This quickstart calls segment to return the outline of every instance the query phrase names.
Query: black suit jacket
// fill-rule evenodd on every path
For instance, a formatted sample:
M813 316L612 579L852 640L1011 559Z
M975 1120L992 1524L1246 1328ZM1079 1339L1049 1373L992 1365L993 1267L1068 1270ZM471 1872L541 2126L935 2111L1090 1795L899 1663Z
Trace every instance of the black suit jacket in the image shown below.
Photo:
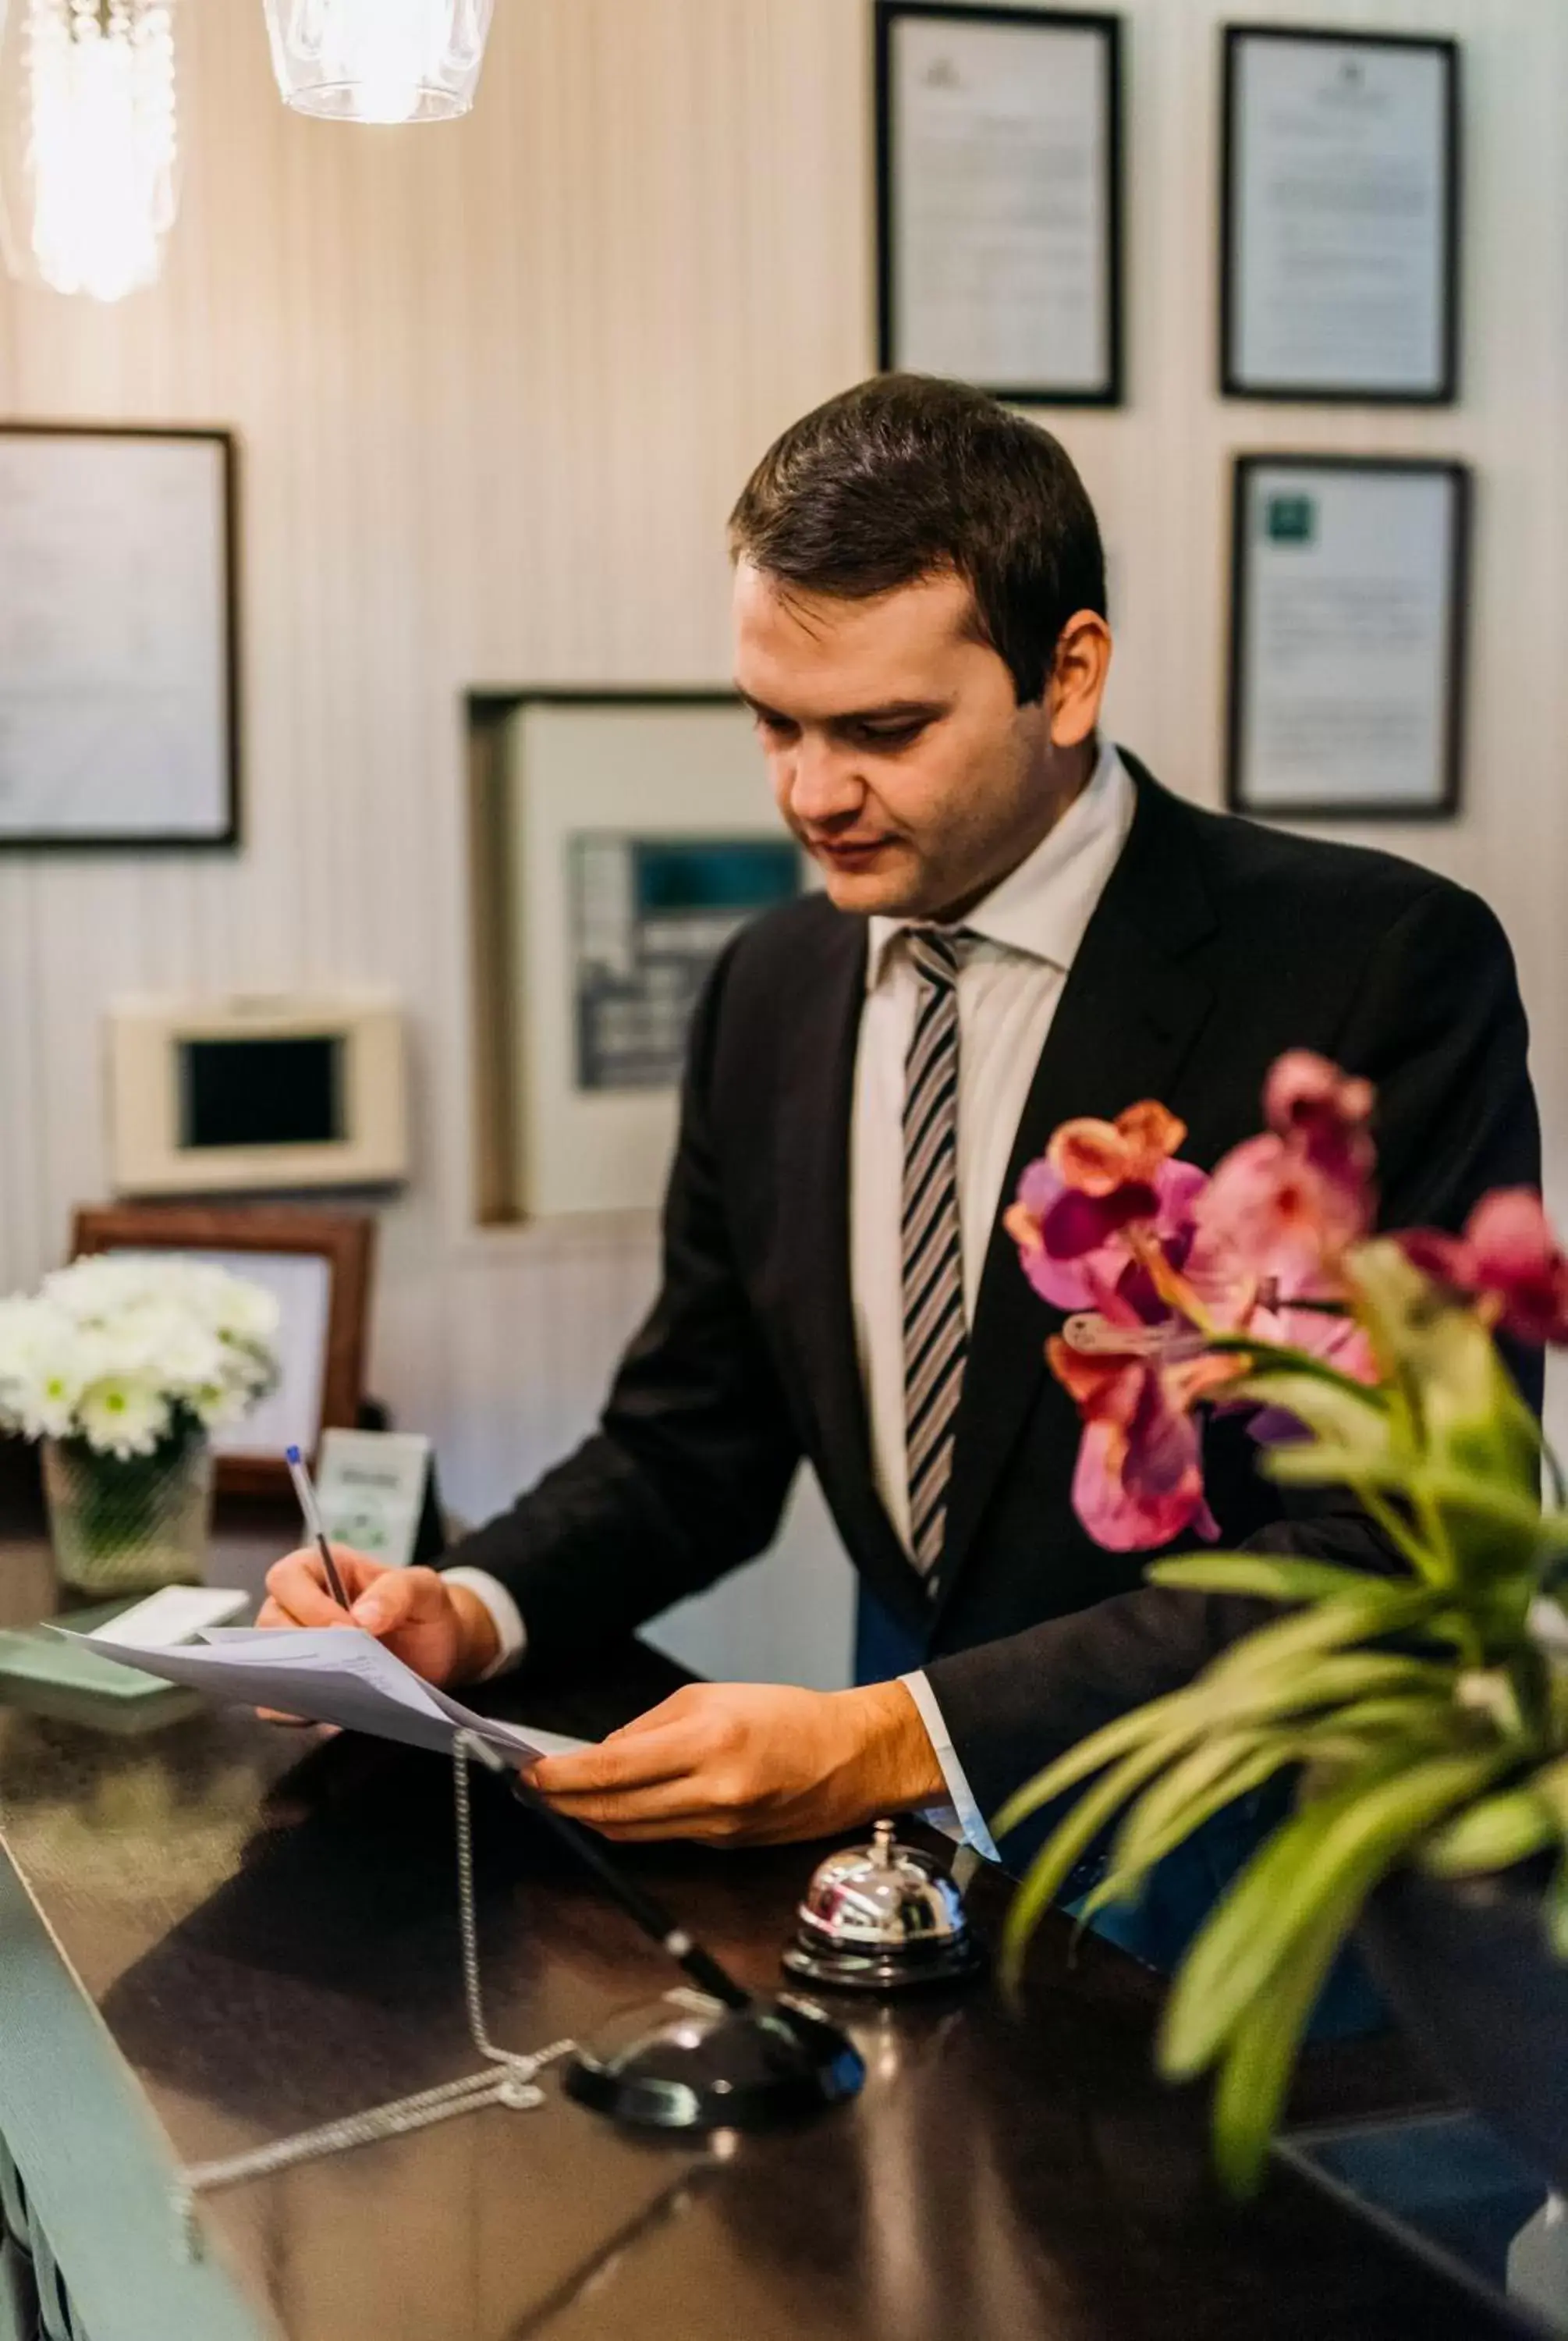
M759 920L726 951L696 1019L665 1219L663 1290L616 1376L597 1435L450 1558L492 1570L512 1589L541 1657L634 1627L766 1549L800 1460L813 1463L847 1550L877 1597L918 1639L961 1762L987 1812L1043 1761L1111 1715L1184 1679L1257 1613L1250 1606L1141 1587L1146 1556L1107 1553L1084 1533L1069 1506L1078 1421L1044 1363L1044 1342L1060 1319L1034 1295L998 1221L984 1265L958 1419L944 1553L928 1584L916 1577L875 1490L852 1330L849 1246L849 1128L867 947L866 924L813 895ZM1489 1186L1539 1182L1539 1130L1526 1069L1526 1031L1508 945L1491 911L1459 886L1391 857L1296 838L1186 806L1127 759L1138 792L1134 825L1069 975L1022 1115L1001 1202L1060 1121L1158 1097L1189 1125L1184 1153L1206 1166L1260 1126L1264 1075L1285 1047L1312 1047L1376 1082L1384 1223L1456 1226ZM1286 1499L1258 1478L1244 1430L1221 1424L1208 1437L1209 1492L1227 1539L1338 1554L1376 1567L1385 1558L1355 1507Z

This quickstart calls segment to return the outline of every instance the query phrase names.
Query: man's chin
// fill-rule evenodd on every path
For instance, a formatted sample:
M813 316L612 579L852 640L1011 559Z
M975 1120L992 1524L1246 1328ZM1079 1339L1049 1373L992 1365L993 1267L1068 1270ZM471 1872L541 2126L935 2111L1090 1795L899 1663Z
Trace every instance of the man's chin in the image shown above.
M825 890L835 907L848 913L898 919L929 915L923 910L923 894L908 867L866 865L856 869L817 859Z

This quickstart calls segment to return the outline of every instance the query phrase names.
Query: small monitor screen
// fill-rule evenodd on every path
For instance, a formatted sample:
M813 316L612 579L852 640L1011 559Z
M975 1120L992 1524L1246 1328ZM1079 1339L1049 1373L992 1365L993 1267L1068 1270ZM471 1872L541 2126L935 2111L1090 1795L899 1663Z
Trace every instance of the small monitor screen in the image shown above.
M342 1061L344 1044L341 1034L199 1039L180 1042L180 1144L186 1149L275 1148L341 1142L344 1137Z

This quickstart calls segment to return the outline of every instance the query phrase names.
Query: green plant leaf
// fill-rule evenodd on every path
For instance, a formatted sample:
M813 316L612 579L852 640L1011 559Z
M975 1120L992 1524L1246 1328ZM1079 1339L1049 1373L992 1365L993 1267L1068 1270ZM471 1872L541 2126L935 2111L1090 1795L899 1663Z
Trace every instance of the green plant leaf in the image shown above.
M1371 1887L1448 1812L1480 1793L1515 1757L1492 1748L1472 1754L1439 1754L1409 1765L1401 1751L1384 1757L1295 1815L1275 1833L1223 1899L1187 1954L1167 2004L1160 2040L1160 2067L1172 2077L1187 2077L1211 2062L1236 2021L1270 1983L1298 1936L1338 1913L1341 1932L1348 1928Z
M1344 1372L1316 1353L1290 1345L1267 1342L1245 1333L1206 1335L1204 1345L1209 1352L1223 1355L1243 1355L1254 1361L1255 1374L1294 1374L1337 1390L1392 1414L1395 1412L1387 1389L1364 1382Z
M1062 1819L1035 1858L1010 1907L1004 1936L1004 1979L1016 1984L1029 1938L1074 1864L1095 1836L1164 1765L1174 1764L1196 1738L1247 1724L1295 1727L1315 1707L1330 1710L1365 1698L1418 1696L1429 1706L1434 1684L1441 1692L1452 1689L1452 1671L1410 1659L1358 1651L1301 1661L1296 1669L1235 1681L1216 1690L1208 1678L1166 1702L1137 1711L1086 1741L1017 1792L991 1825L999 1838L1028 1814L1086 1778L1104 1774ZM1116 1771L1107 1771L1107 1747L1120 1759ZM1140 1735L1127 1729L1135 1722L1144 1727Z
M1462 1719L1457 1714L1452 1696L1453 1679L1448 1679L1443 1695L1434 1697L1430 1691L1407 1692L1402 1695L1359 1698L1337 1705L1304 1728L1308 1740L1315 1730L1336 1734L1345 1731L1369 1741L1385 1734L1397 1736L1413 1747L1424 1747L1433 1741L1452 1740Z
M1374 1456L1396 1455L1403 1450L1395 1424L1381 1394L1358 1382L1302 1372L1298 1368L1265 1365L1224 1393L1226 1400L1249 1401L1292 1415L1321 1442Z
M1538 1799L1553 1817L1559 1834L1568 1842L1568 1758L1560 1758L1541 1767L1531 1778L1527 1784L1530 1793Z
M1231 1666L1244 1646L1212 1665L1188 1687L1134 1710L1085 1738L1015 1791L990 1822L991 1834L999 1841L1040 1808L1153 1738L1167 1741L1172 1756L1184 1742L1233 1722L1293 1716L1308 1708L1377 1695L1444 1697L1452 1694L1454 1669L1443 1664L1371 1651L1336 1655L1286 1648L1274 1665L1245 1670Z
M1245 2199L1255 2193L1265 2166L1269 2144L1282 2111L1301 2039L1345 1934L1335 1914L1326 1914L1319 1924L1303 1928L1266 1996L1254 2001L1237 2022L1224 2057L1213 2108L1215 2158L1221 2182L1232 2195Z
M1145 1572L1147 1581L1199 1591L1254 1596L1287 1602L1318 1601L1342 1595L1360 1595L1369 1584L1368 1573L1345 1567L1262 1552L1195 1554L1153 1563Z
M1541 1444L1540 1428L1515 1387L1486 1325L1470 1304L1454 1301L1411 1265L1397 1244L1384 1238L1357 1248L1346 1267L1357 1298L1357 1311L1382 1363L1414 1400L1423 1445L1433 1459L1532 1502L1537 1493Z
M1082 1739L1015 1791L989 1823L991 1834L999 1840L1042 1807L1153 1737L1159 1737L1189 1709L1196 1685L1148 1702Z
M1271 1748L1282 1743L1277 1726L1260 1729L1249 1725L1206 1734L1147 1788L1124 1823L1116 1846L1116 1860L1138 1863L1146 1843L1161 1839L1171 1824L1238 1769L1249 1765L1260 1748ZM1197 1822L1186 1822L1184 1835Z
M1197 1751L1211 1759L1206 1781L1190 1778L1152 1814L1153 1799L1173 1785L1179 1766L1138 1800L1118 1837L1111 1856L1112 1868L1085 1901L1081 1916L1086 1922L1102 1908L1134 1898L1154 1868L1214 1816L1297 1759L1291 1742L1273 1736L1260 1742L1255 1734Z
M1513 1788L1485 1798L1456 1816L1435 1834L1420 1851L1419 1866L1433 1875L1454 1878L1503 1870L1530 1857L1559 1840L1562 1827L1549 1806L1529 1786Z
M1441 1588L1411 1584L1409 1580L1364 1578L1354 1593L1340 1596L1255 1630L1223 1654L1199 1679L1199 1685L1251 1677L1299 1659L1335 1650L1348 1643L1404 1632L1434 1619L1453 1596Z
M1004 1929L1001 1968L1004 1987L1010 1994L1017 1989L1027 1944L1079 1857L1134 1794L1168 1758L1166 1743L1157 1740L1136 1749L1088 1788L1058 1826L1026 1873L1010 1907Z

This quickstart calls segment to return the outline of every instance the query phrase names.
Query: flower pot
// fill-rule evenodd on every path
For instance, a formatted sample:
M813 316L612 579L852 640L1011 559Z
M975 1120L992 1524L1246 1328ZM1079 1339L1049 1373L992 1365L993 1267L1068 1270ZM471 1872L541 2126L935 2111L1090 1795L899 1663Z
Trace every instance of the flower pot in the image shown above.
M1538 1862L1491 1878L1448 1881L1407 1869L1394 1874L1370 1899L1358 1938L1376 1981L1436 2069L1558 2192L1568 2192L1568 1964L1553 1956L1542 1913L1542 1893L1549 1870Z
M210 1525L213 1474L212 1451L203 1433L188 1426L167 1439L150 1455L122 1459L96 1450L83 1439L44 1441L43 1473L56 1570L64 1585L100 1599L154 1590L165 1585L201 1582L203 1576Z

